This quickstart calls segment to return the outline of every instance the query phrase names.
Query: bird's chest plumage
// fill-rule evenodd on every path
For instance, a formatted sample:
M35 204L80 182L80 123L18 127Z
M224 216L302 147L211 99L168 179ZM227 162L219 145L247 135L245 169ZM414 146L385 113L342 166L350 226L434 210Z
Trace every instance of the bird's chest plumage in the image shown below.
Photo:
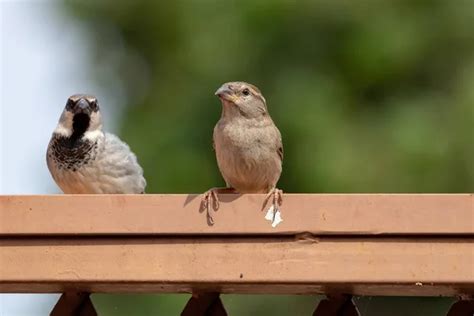
M98 175L99 177L100 166L98 156L103 144L101 140L93 142L81 139L73 142L69 139L62 137L53 136L48 149L47 158L48 166L55 180L64 193L100 193L99 182Z
M228 185L234 187L241 193L262 192L266 192L274 186L278 180L279 174L278 170L281 170L281 164L278 159L274 143L268 132L268 128L273 126L252 124L239 123L220 121L216 126L214 130L214 143L218 165L223 176Z
M63 169L75 171L92 162L96 159L99 145L99 141L93 142L86 140L80 139L73 141L68 138L56 136L52 137L48 151L48 158L54 162L58 171Z

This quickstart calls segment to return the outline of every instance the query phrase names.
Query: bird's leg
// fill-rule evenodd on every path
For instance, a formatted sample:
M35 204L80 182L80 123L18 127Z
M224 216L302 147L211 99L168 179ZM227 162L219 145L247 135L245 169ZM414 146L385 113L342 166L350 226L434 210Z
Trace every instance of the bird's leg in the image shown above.
M273 202L272 203L275 209L282 205L283 199L283 191L277 188L274 188L270 190L270 191L266 196L264 202L264 209L270 198L273 198Z
M223 188L221 187L219 188L215 187L217 188L212 188L205 192L203 195L201 202L201 208L202 210L206 210L207 214L207 220L209 225L213 225L214 221L211 215L211 211L213 208L216 212L219 208L219 202L218 195L216 194L230 193L234 193L236 192L234 188L228 188L230 187Z
M275 187L268 193L264 201L263 208L265 208L270 198L272 198L273 216L272 223L274 222L276 214L283 202L283 191Z

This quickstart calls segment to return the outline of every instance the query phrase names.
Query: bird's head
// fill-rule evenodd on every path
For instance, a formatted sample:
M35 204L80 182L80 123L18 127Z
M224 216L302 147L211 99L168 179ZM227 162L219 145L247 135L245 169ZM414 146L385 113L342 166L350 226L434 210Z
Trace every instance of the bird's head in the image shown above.
M247 118L258 118L267 114L266 101L259 89L254 85L244 82L229 82L222 85L215 93L221 100L223 107L223 116L230 118L240 117L241 116Z
M78 139L83 137L94 138L97 133L101 133L102 126L102 122L97 99L95 96L83 94L76 94L68 98L66 105L59 120L55 133L65 137L70 137Z

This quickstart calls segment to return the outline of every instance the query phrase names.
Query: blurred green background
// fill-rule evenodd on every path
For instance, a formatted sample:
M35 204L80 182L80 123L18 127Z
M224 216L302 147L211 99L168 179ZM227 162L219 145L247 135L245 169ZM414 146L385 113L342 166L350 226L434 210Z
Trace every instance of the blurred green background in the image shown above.
M288 192L474 192L474 0L344 1L249 0L235 1L190 0L174 1L64 1L64 13L78 20L89 36L94 52L94 64L89 71L98 84L106 90L108 81L119 81L128 106L122 118L120 134L137 154L148 181L147 192L178 193L201 192L224 183L219 174L211 145L212 129L220 115L220 101L212 94L223 82L241 80L256 84L266 97L270 112L282 133L285 150L284 172L278 186ZM187 296L120 296L96 295L94 299L103 315L176 315L185 303ZM296 297L227 296L223 299L231 315L309 315L316 304L316 298ZM396 298L382 299L361 298L357 301L365 315L438 315L444 315L450 301L441 299ZM111 70L95 74L95 65Z

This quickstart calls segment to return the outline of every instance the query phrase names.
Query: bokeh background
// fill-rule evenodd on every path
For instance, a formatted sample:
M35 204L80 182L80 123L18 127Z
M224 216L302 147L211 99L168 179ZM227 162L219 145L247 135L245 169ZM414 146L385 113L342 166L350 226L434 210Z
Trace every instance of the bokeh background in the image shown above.
M75 92L88 92L99 96L108 129L116 132L132 147L145 171L149 193L196 193L224 184L218 172L211 144L212 129L220 115L220 103L213 93L223 82L241 80L256 84L266 97L270 113L282 132L285 151L284 170L278 186L287 192L474 192L474 0L329 1L263 0L91 1L12 0L1 2L2 31L1 46L2 73L0 147L1 182L0 193L57 193L44 164L44 150L67 97ZM188 296L129 295L95 295L94 300L101 315L178 315ZM310 315L319 298L309 297L224 296L225 305L231 315ZM364 315L444 315L451 301L437 298L358 298L357 303ZM54 300L25 297L1 296L0 315L41 315L31 310L47 312ZM36 308L15 310L13 302Z

